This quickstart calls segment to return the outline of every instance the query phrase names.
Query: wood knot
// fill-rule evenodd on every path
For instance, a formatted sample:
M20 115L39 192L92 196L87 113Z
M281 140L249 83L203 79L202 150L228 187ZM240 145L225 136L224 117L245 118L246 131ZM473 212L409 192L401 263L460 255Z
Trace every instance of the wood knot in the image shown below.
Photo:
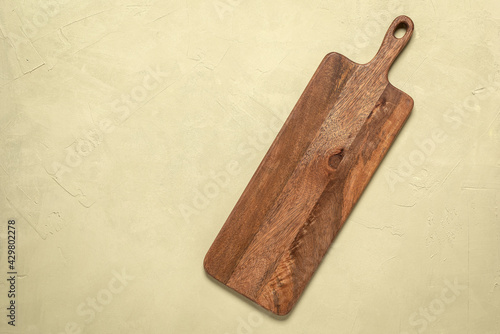
M329 157L328 162L328 166L332 169L337 169L344 156L344 150L342 147L341 149L335 150L335 152Z

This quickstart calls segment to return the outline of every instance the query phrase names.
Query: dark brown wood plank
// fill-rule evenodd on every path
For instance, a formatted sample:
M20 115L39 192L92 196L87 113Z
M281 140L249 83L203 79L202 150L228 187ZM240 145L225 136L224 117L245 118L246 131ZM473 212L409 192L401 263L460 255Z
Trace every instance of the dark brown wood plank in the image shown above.
M391 25L377 54L372 61L363 65L354 63L341 55L332 52L324 58L214 242L205 258L204 265L208 273L221 282L276 314L283 315L291 310L343 224L410 113L414 102L409 96L390 85L387 78L390 66L409 40L413 30L413 23L407 16L399 16ZM401 25L406 26L407 32L401 39L394 38L393 32Z
M327 114L337 99L352 71L355 64L338 54L333 53L326 56L323 60L265 156L221 230L207 254L205 262L205 267L208 273L221 282L226 283L232 273L238 261L245 251L263 221L264 217L277 197L318 130Z

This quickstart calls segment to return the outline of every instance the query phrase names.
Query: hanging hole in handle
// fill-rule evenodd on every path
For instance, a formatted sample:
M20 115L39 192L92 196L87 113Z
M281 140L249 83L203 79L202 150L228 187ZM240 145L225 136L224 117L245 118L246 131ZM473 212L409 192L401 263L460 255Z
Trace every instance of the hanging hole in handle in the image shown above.
M395 28L393 34L395 38L399 39L405 36L405 35L408 30L408 24L405 22L400 22Z

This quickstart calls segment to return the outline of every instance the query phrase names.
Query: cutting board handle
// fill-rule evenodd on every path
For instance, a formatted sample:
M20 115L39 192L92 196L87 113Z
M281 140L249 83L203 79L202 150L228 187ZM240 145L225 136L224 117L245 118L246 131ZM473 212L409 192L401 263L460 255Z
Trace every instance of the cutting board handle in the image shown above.
M413 21L407 16L401 15L394 20L388 29L380 48L375 56L367 65L375 67L378 70L387 78L388 72L392 64L397 57L408 43L412 35L414 28ZM402 28L406 30L405 34L398 39L395 35L396 29Z

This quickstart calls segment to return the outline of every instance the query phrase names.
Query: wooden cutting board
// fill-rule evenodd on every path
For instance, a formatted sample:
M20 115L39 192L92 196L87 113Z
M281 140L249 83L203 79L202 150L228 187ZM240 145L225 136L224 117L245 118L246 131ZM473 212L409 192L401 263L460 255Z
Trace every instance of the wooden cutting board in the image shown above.
M216 279L275 314L285 315L292 309L314 272L409 115L413 105L412 98L388 83L388 72L393 62L409 41L414 27L412 20L406 16L399 16L391 24L375 57L368 64L358 64L337 53L327 54L316 71L209 250L204 261L205 270ZM393 33L399 28L407 29L405 35L398 39Z

